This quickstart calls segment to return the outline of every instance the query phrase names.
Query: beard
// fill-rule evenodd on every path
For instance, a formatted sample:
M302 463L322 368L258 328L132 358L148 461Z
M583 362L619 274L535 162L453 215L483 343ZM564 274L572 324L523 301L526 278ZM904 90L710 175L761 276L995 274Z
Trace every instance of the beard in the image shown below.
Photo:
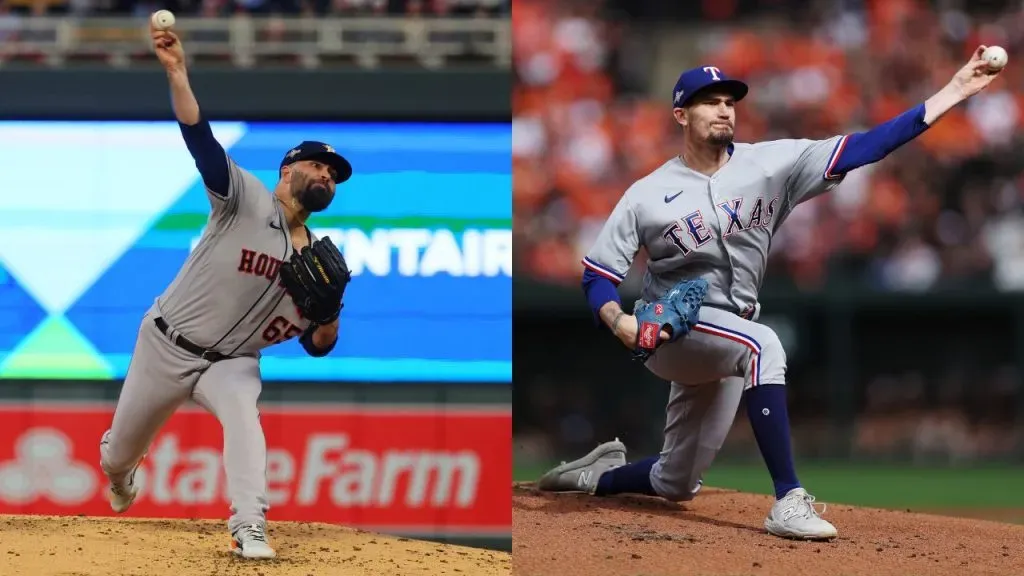
M293 196L303 209L311 213L323 211L329 206L332 200L332 196L326 185L319 182L311 182L304 179L300 182L297 182L293 192Z
M733 143L734 139L734 130L713 130L709 134L707 138L707 143L715 146L724 147Z

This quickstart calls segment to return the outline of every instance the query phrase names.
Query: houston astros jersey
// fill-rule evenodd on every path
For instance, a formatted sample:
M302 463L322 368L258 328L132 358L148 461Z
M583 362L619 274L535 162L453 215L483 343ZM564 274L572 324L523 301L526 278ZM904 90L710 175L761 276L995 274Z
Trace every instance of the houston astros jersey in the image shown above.
M301 317L279 278L280 264L289 260L294 251L283 208L262 182L228 158L229 188L227 196L222 197L207 190L212 210L200 240L169 287L157 299L155 305L171 327L196 344L229 355L256 355L263 348L299 335L311 324Z
M752 144L734 144L730 159L711 177L688 168L678 155L632 185L616 205L583 262L586 267L618 284L623 280L641 246L649 256L641 297L649 301L659 297L680 280L701 277L710 283L705 303L744 315L755 310L773 234L796 205L835 187L843 178L830 172L846 138L842 135L824 140L781 140Z

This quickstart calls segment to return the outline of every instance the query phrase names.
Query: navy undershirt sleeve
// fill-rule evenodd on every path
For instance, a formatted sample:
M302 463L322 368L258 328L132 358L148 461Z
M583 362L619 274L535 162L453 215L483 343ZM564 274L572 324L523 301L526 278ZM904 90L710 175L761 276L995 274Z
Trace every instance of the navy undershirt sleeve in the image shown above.
M317 327L315 324L311 324L302 334L298 340L308 355L315 357L323 357L330 353L334 348L337 341L337 337L324 349L317 348L313 341L313 334Z
M201 119L196 125L189 125L178 123L186 145L193 159L205 185L212 193L223 198L228 196L230 185L229 168L226 153L221 144L217 141L207 120Z
M588 269L585 269L583 275L581 284L593 314L594 320L598 327L606 326L600 319L599 310L607 303L611 301L618 302L621 306L621 300L615 285L612 281Z
M849 136L831 172L835 174L843 174L860 167L880 161L896 149L926 131L930 127L924 120L925 106L923 103L865 132L856 133Z

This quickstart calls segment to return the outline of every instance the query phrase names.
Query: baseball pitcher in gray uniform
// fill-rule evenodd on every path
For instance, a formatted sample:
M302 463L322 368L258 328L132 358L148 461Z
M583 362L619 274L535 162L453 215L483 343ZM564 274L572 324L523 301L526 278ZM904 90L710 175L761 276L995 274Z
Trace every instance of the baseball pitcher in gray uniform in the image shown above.
M114 512L124 513L138 496L134 473L161 426L189 398L214 415L223 427L223 457L232 514L228 522L234 553L245 558L272 558L276 554L267 541L265 521L268 504L266 477L266 445L257 405L262 386L259 365L260 349L298 336L308 354L319 357L329 353L336 343L341 295L337 295L333 321L319 323L310 319L285 289L283 271L299 259L292 257L317 242L304 224L310 213L325 209L334 197L335 186L352 176L351 164L327 144L305 141L285 155L280 168L280 178L272 194L255 176L235 164L216 140L190 88L180 39L171 31L150 30L155 50L168 75L174 111L185 141L205 185L211 209L202 237L169 287L156 300L143 317L130 364L109 430L104 433L100 445L101 466L110 483L108 494Z
M835 188L849 171L878 161L934 124L943 114L990 84L998 73L982 59L983 45L945 87L921 104L871 130L819 140L791 139L752 144L734 143L735 104L747 94L748 86L711 65L682 72L672 94L673 113L684 134L683 152L632 185L617 204L584 261L583 286L599 326L606 327L630 349L638 346L638 319L622 311L615 285L623 280L640 248L645 248L649 257L638 308L662 297L679 282L706 282L707 290L692 329L684 337L671 340L667 332L655 337L659 344L644 364L652 373L670 383L661 455L627 464L625 446L617 440L603 444L579 460L558 466L539 479L539 489L554 491L582 491L599 496L626 493L654 495L674 501L689 501L699 492L704 474L723 444L744 393L752 429L775 487L776 500L763 525L774 536L803 539L830 539L838 533L814 508L814 499L798 482L792 458L785 390L786 354L775 331L757 321L760 311L758 298L773 234L799 204Z

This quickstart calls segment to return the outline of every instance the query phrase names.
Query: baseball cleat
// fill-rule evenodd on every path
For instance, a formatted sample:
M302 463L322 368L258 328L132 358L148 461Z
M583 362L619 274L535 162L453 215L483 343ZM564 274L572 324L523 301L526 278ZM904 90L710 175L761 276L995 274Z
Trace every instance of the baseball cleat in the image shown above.
M582 458L568 463L564 462L543 475L538 482L537 486L540 490L557 492L572 491L581 491L591 494L595 492L600 476L609 470L622 466L626 464L626 447L616 437L615 441L603 443Z
M791 490L782 498L776 501L764 523L765 529L771 534L784 538L808 540L827 540L837 537L837 531L835 527L821 517L814 507L815 497L809 494L802 487ZM826 510L823 506L822 513Z
M134 470L129 477L128 482L123 486L117 484L111 483L107 490L107 496L110 502L111 507L115 513L122 513L129 509L138 495L138 487L133 483Z
M139 491L138 487L134 482L135 474L143 459L140 459L126 477L123 483L117 483L111 482L108 487L106 493L107 497L114 512L119 514L128 510L138 495ZM101 451L103 445L109 442L110 431L108 430L104 434L101 440Z
M691 491L691 494L695 495L698 494L701 490L703 486L703 480L701 477L697 482L695 486Z
M232 551L235 555L250 559L270 559L276 557L276 552L269 546L264 528L262 525L254 523L242 527L233 534L231 546Z

